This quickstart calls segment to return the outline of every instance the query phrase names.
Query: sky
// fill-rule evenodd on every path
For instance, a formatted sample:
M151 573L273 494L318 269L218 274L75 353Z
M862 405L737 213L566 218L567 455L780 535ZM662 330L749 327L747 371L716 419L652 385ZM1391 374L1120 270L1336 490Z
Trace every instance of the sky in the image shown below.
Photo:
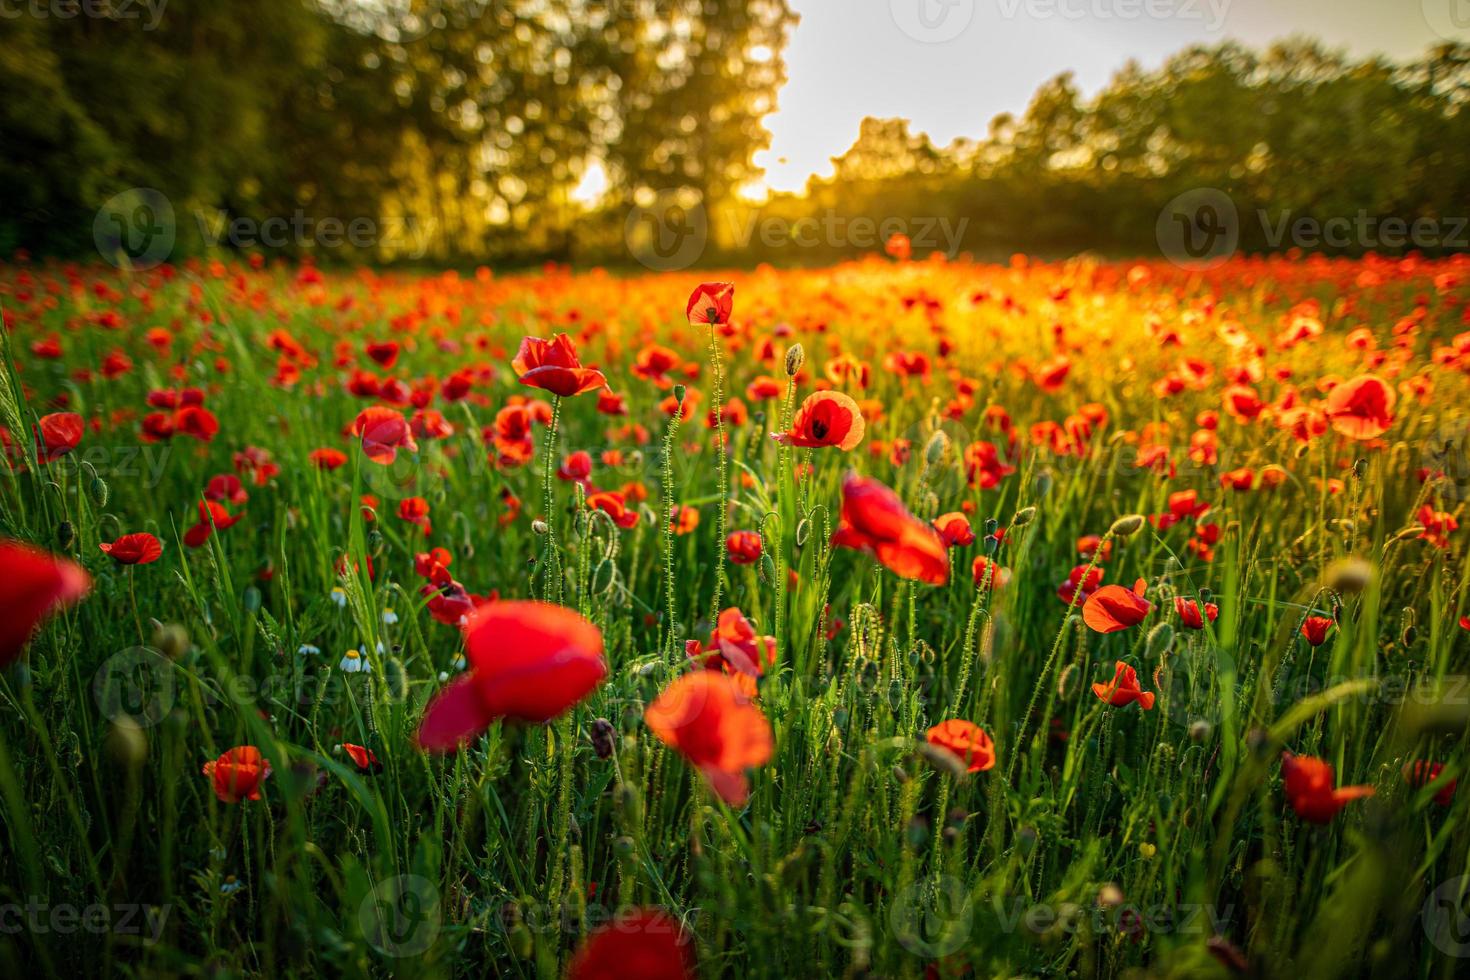
M1039 84L1069 68L1085 95L1098 91L1129 58L1153 68L1184 46L1235 39L1256 47L1293 35L1310 35L1359 57L1377 53L1404 60L1423 53L1430 45L1447 39L1470 40L1470 0L788 0L801 19L790 35L785 55L789 79L779 94L777 111L766 119L773 143L754 160L767 174L756 192L801 190L810 174L831 175L830 160L855 142L863 116L907 118L941 146L960 136L981 138L997 113L1021 113Z

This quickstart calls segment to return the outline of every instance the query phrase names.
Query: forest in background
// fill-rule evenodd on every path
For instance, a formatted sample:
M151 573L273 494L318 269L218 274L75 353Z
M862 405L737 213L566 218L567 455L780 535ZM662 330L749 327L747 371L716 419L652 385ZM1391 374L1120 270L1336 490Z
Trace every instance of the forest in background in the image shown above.
M0 19L0 251L95 258L99 207L131 187L155 189L173 208L172 257L240 250L345 262L630 264L640 211L664 222L671 206L701 222L704 262L811 264L874 250L871 234L852 234L855 219L910 233L916 251L1154 254L1159 211L1180 194L1204 187L1223 191L1238 210L1239 248L1254 252L1298 246L1341 252L1464 249L1456 224L1470 200L1470 121L1465 113L1470 45L1440 45L1411 63L1355 59L1303 38L1255 52L1232 42L1184 50L1157 68L1125 64L1102 91L1089 96L1064 72L1041 87L1021 113L976 121L977 138L939 147L900 119L869 119L830 177L756 205L740 193L760 177L752 158L770 139L763 126L784 80L783 46L795 19L784 0L375 0L169 0L154 19L22 17ZM1303 217L1353 222L1346 242L1306 240L1280 230ZM1364 221L1435 222L1436 235L1427 245L1362 231ZM368 223L362 236L320 233L327 220ZM591 168L602 178L594 201L575 194ZM271 219L291 230L263 245L258 231Z

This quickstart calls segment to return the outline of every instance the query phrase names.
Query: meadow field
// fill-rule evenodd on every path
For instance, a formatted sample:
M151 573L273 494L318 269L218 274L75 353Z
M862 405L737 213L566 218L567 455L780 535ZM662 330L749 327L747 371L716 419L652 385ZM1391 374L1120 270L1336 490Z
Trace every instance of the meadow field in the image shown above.
M25 259L0 264L5 354L0 403L0 960L9 976L1002 977L1461 977L1470 961L1470 794L1455 791L1470 749L1470 615L1462 517L1470 487L1470 259L1235 257L1206 270L1149 262L918 259L897 239L883 253L821 269L623 275L597 269L417 274L242 258L130 269Z

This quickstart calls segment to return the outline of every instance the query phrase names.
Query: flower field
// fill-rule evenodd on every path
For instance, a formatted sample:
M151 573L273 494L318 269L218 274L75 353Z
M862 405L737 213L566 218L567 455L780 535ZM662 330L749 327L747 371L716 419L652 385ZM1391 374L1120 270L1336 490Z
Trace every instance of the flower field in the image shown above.
M599 977L1460 976L1470 949L1470 794L1455 789L1470 756L1470 616L1463 513L1470 490L1470 261L1237 257L1206 271L1145 263L915 260L898 240L882 255L819 270L620 276L603 270L425 274L202 260L139 271L22 261L0 267L6 361L0 379L0 959L9 975L258 975Z

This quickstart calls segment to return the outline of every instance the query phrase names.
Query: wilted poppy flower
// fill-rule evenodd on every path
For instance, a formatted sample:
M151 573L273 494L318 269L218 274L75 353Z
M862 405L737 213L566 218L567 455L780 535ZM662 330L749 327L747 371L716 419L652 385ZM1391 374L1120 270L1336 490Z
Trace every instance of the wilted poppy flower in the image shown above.
M1316 647L1321 646L1325 641L1329 631L1336 623L1331 617L1309 616L1304 620L1301 632L1303 636L1311 646Z
M751 564L759 560L762 554L762 538L758 532L743 530L739 530L729 534L726 540L726 547L729 558L735 564Z
M686 309L687 321L692 325L706 324L715 325L728 324L733 310L734 284L718 282L700 284L690 295Z
M383 765L371 750L363 746L351 743L343 743L341 747L352 760L357 768L362 772L376 773L382 771Z
M217 759L205 763L201 772L211 779L211 785L219 800L233 804L246 800L257 800L261 798L260 786L271 773L271 766L256 746L246 745L231 748Z
M78 446L82 438L85 426L82 416L76 413L65 412L45 415L38 420L37 456L43 462L52 462L68 454Z
M1110 683L1093 683L1092 690L1097 697L1112 706L1120 707L1136 701L1143 710L1150 710L1155 704L1155 694L1141 690L1134 668L1122 661L1115 663L1115 675Z
M1448 806L1452 804L1458 781L1440 777L1444 766L1440 763L1433 763L1423 760L1417 760L1405 764L1402 770L1402 776L1408 785L1417 789L1427 787L1434 788L1436 792L1433 801L1440 806Z
M1393 409L1397 397L1392 387L1378 377L1370 373L1335 385L1327 395L1324 410L1334 430L1352 439L1363 440L1376 438L1388 430L1394 421Z
M933 523L947 547L963 547L972 544L976 538L967 516L959 512L951 512L940 516Z
M941 538L932 528L909 513L896 493L878 481L850 473L845 477L842 487L843 500L839 525L830 542L833 546L853 548L867 552L889 569L904 578L921 580L931 584L942 585L948 580L949 566L947 551Z
M5 571L0 577L0 670L16 661L39 623L53 613L78 601L90 589L90 579L85 570L73 562L18 542L0 540L0 567Z
M1294 811L1304 820L1317 824L1327 824L1349 801L1374 795L1375 788L1365 785L1349 786L1334 789L1335 776L1333 767L1322 759L1283 752L1282 761L1285 794Z
M658 909L630 909L594 930L573 958L567 972L567 980L621 980L632 976L642 980L694 980L695 962L692 943L676 921Z
M1146 587L1145 579L1139 578L1132 590L1119 585L1108 585L1100 587L1087 600L1083 609L1083 618L1086 625L1097 632L1106 634L1123 630L1142 622L1153 608L1151 603L1143 598Z
M358 414L349 431L351 435L360 436L364 453L374 462L386 465L394 462L399 448L413 453L419 451L409 424L400 412L383 406L370 406Z
M451 751L483 731L499 718L541 723L559 716L589 695L608 675L600 629L569 609L537 601L504 601L481 606L469 615L464 627L469 671L439 692L429 704L417 735L418 745L432 751Z
M103 542L99 544L100 550L122 565L147 564L157 560L162 555L162 545L154 535L147 533L135 533L121 536L113 542Z
M1218 616L1218 606L1214 603L1205 602L1202 606L1195 598L1175 597L1174 603L1176 611L1185 627L1192 629L1203 629L1207 618L1209 622L1214 622Z
M829 390L816 392L806 398L794 417L791 431L775 435L777 440L794 446L810 448L834 446L843 451L850 451L861 442L866 427L859 406L851 397L843 393Z
M646 709L644 717L651 731L663 742L681 753L691 764L698 768L714 791L730 805L742 805L750 794L744 769L764 765L771 757L774 739L769 723L759 708L751 703L738 681L721 673L700 669L681 676L668 685Z
M928 729L925 739L928 743L951 752L960 759L970 773L990 770L995 765L995 754L993 741L980 727L966 720L951 719L942 722Z
M774 666L776 657L776 641L773 636L759 636L739 608L731 607L721 612L708 644L702 648L697 640L686 641L686 652L689 657L710 669L722 669L727 673L738 673L754 678L762 677L765 667Z
M568 397L605 387L608 381L600 370L582 367L572 340L565 333L555 335L550 341L528 336L523 339L512 365L523 385L542 389L562 397Z

